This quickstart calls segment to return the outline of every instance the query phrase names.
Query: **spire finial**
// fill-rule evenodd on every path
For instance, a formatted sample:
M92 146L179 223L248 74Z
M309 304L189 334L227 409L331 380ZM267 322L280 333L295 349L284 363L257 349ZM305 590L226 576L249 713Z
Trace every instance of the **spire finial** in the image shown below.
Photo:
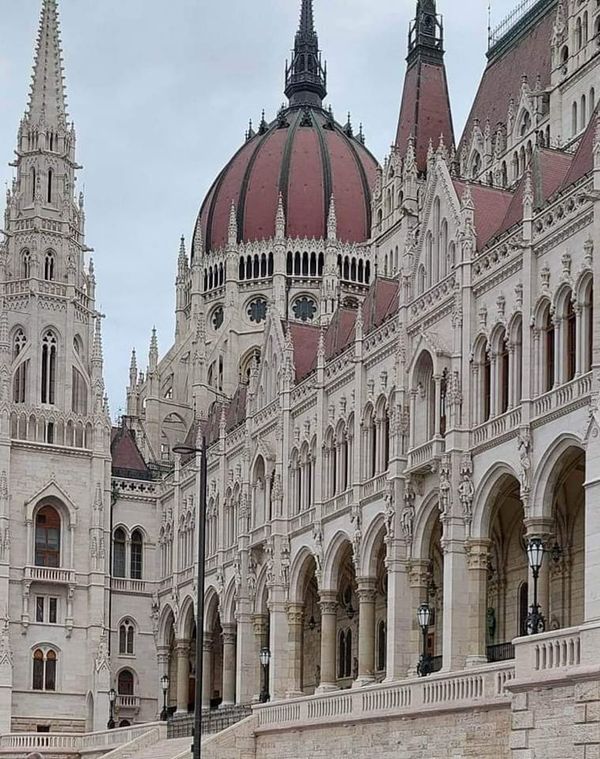
M67 121L66 100L64 84L64 76L57 4L56 0L43 0L35 54L32 82L26 114L26 119L33 124L42 124L67 129Z
M279 194L277 210L276 214L275 227L275 235L277 239L285 239L285 214L283 202L283 196L281 192Z
M156 327L153 327L151 335L150 347L149 352L149 368L148 366L149 373L155 371L158 365L158 349L157 332Z
M95 320L95 328L92 353L92 363L102 365L103 359L103 348L102 341L101 322L102 316L98 313Z
M233 200L232 200L230 208L229 220L228 229L228 244L231 246L235 246L238 241L237 236L238 238L237 214L235 204Z
M320 108L327 93L326 83L327 77L326 67L322 64L317 34L314 23L313 0L302 0L299 27L295 37L294 47L290 66L286 65L286 82L285 93L292 107L299 105L312 105Z
M327 239L333 241L337 240L337 218L335 202L335 198L332 193L330 200L330 204L328 216L327 227Z

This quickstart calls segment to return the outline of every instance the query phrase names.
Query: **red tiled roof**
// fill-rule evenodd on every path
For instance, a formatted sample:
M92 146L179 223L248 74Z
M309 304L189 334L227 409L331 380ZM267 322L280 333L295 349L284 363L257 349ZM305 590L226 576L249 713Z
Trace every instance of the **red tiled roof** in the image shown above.
M384 278L378 277L371 286L363 304L363 313L364 335L373 331L383 324L389 317L396 313L398 309L399 287L398 281Z
M316 108L310 110L291 108L245 144L225 167L209 192L199 213L207 252L221 248L227 243L231 203L236 205L239 241L255 241L272 238L275 233L275 222L279 193L283 196L287 233L289 237L325 238L331 195L335 196L339 240L346 242L361 242L369 239L371 223L371 191L376 179L377 161L359 140L349 137L338 123L331 123L327 112Z
M356 310L341 307L335 312L331 321L325 334L325 355L327 360L331 359L343 351L347 346L353 342L355 335L355 326L357 314Z
M311 373L316 367L316 362L320 331L320 327L294 322L290 322L288 326L292 340L294 351L294 361L296 381L300 381Z
M126 470L131 473L137 473L147 476L149 471L136 443L134 432L125 426L111 429L111 445L112 467L113 471L118 470Z
M543 90L550 84L551 70L551 41L556 10L554 3L545 15L534 25L523 33L517 41L498 57L492 57L485 70L461 140L461 146L470 137L475 121L479 121L482 131L488 119L493 132L498 123L506 123L510 99L514 99L516 108L520 100L523 75L527 77L530 88L534 87L539 75L539 87Z
M500 230L504 219L512 201L513 194L508 191L479 184L469 184L474 206L474 222L477 239L477 250L481 250ZM452 180L459 199L463 195L466 183L462 180Z
M436 148L442 135L447 146L454 145L454 134L445 66L439 63L430 63L419 58L407 69L396 138L396 146L404 155L410 135L414 137L418 171L424 172L427 167L427 155L430 141Z
M600 116L600 104L598 104L585 132L580 142L578 149L573 157L571 165L561 185L561 190L574 183L592 171L594 167L593 151L598 119Z

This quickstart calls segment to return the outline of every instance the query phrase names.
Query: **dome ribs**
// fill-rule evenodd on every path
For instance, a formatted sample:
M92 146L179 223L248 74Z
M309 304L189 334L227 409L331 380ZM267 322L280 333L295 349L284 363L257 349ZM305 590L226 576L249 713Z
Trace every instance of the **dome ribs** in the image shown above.
M323 172L323 201L326 220L329 214L331 198L333 190L331 162L329 152L327 149L326 139L322 129L322 125L318 123L318 121L314 113L312 113L312 121L318 135Z
M284 208L287 216L289 205L289 183L291 159L295 135L300 123L301 113L299 110L295 115L295 117L288 130L288 138L286 142L279 178L279 185L280 191L283 197Z
M255 149L251 156L245 171L240 190L239 199L237 207L237 214L238 244L243 239L245 227L245 212L248 188L253 169L256 163L259 154L266 144L272 133L272 128L267 128L267 131L262 133L262 137L257 144ZM264 112L263 119L261 123L264 123Z

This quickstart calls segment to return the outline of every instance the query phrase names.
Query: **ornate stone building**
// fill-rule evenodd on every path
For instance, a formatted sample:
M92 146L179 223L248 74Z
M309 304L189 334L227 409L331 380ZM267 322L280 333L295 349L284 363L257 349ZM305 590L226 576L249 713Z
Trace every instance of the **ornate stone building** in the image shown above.
M169 674L168 704L177 717L194 706L199 462L172 455L175 443L209 441L203 708L252 704L261 691L260 648L269 647L268 690L276 704L255 710L255 739L279 726L292 731L322 724L449 709L479 710L486 744L476 756L509 756L532 756L585 756L600 739L577 738L575 725L594 721L575 705L600 700L580 683L600 677L594 668L599 645L597 474L599 470L598 358L594 285L600 217L600 121L596 104L600 32L600 6L591 0L527 1L491 36L487 64L463 137L456 144L444 62L444 28L434 0L419 0L410 33L406 76L395 145L380 167L348 120L342 127L324 102L327 82L309 0L305 0L285 81L288 106L247 132L245 142L217 178L202 205L189 250L182 239L177 262L175 340L161 359L155 332L143 374L132 355L126 414L111 436L103 394L100 316L94 309L93 269L83 271L83 202L73 206L74 132L66 125L54 0L44 1L31 102L20 128L16 183L9 194L0 272L3 280L1 457L0 521L5 536L0 575L9 601L0 648L0 693L16 731L51 721L54 728L103 726L107 688L117 687L120 722L151 720L160 708L160 677ZM534 584L524 548L536 536L547 548L537 588L547 633L526 637ZM414 679L422 641L415 610L425 601L433 612L425 644L436 672L425 686ZM549 746L542 718L565 723L559 749ZM77 683L69 685L65 657L80 661ZM227 757L248 757L227 744Z

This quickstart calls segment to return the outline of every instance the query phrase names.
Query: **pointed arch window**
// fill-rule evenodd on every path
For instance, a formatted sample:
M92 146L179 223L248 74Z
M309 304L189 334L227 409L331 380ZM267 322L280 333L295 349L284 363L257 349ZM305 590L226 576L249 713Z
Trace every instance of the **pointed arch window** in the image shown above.
M119 653L122 655L134 655L134 642L135 628L133 622L129 619L125 619L120 626L119 631Z
M386 657L387 637L386 622L382 620L378 623L377 636L377 670L380 672L385 671L386 667Z
M33 658L32 689L39 691L56 691L57 660L57 654L53 649L45 650L39 648L34 651Z
M47 202L52 204L53 198L53 170L49 168L48 173L47 196Z
M51 506L46 505L37 512L35 520L35 553L34 560L36 566L45 567L60 567L61 532L61 522L60 517L56 509Z
M113 545L113 574L115 577L124 578L126 575L126 536L125 531L121 528L117 528L114 534Z
M41 403L53 405L55 401L56 375L57 353L57 340L56 336L52 330L47 330L44 334L42 339L41 374Z
M29 279L31 276L31 255L29 250L25 250L22 254L21 259L21 279Z
M36 189L37 179L37 175L36 168L32 166L31 173L31 198L32 202L35 201Z
M75 413L85 415L87 414L87 387L82 374L73 366L72 373L72 411Z
M131 537L131 578L140 580L142 579L143 565L143 537L140 530L135 530Z
M134 695L134 678L133 673L127 669L121 671L118 676L117 685L118 694L121 695L130 696Z
M13 380L13 402L17 404L22 404L26 402L27 380L29 369L29 361L28 359L21 362L16 369Z
M45 256L44 269L44 279L47 281L53 281L55 278L55 255L53 251L48 251Z

